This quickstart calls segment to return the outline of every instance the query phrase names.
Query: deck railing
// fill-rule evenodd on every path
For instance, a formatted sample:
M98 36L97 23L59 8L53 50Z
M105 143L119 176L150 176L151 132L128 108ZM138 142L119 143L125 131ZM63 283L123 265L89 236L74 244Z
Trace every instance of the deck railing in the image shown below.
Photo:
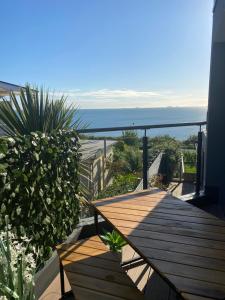
M90 128L82 129L78 130L78 133L83 134L97 133L106 132L131 131L136 130L142 130L144 133L142 138L143 158L143 166L142 170L143 184L143 189L148 189L148 150L149 152L148 144L148 140L147 131L150 130L168 128L187 127L191 127L195 126L198 127L198 135L197 152L196 175L196 186L195 191L196 195L199 195L201 187L203 164L202 153L202 142L203 136L202 127L208 123L205 121L199 122L191 122L164 124L145 125L127 126L116 127L94 128Z

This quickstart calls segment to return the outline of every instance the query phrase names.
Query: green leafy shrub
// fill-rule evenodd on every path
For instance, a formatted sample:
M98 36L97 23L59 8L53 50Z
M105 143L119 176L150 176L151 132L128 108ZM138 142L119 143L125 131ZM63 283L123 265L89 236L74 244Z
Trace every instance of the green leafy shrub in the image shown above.
M112 232L105 232L105 234L100 236L105 243L109 248L111 251L116 252L120 252L122 251L122 247L126 245L126 242L122 237L117 231L113 230Z
M98 194L98 199L107 198L107 197L111 197L134 191L138 184L140 180L141 179L137 176L132 174L127 174L125 175L117 175L114 179L112 184Z
M158 136L150 139L150 155L157 154L155 153L163 152L163 157L161 162L160 171L160 172L163 176L163 184L168 184L172 179L180 164L181 152L181 143L174 138L169 136L170 135L164 135L162 136Z
M139 140L137 131L133 130L126 130L122 132L122 136L121 139L126 145L134 147L138 147L139 145Z
M195 145L197 144L198 140L198 136L196 135L190 135L187 139L182 142L183 146L186 148L191 149L195 149L196 146Z
M112 170L114 174L127 174L131 173L135 174L139 173L142 169L142 156L141 152L139 148L126 145L123 141L119 141L114 147L113 155Z
M190 150L186 149L182 151L183 155L184 163L186 163L193 167L196 166L197 155L196 150Z
M42 262L49 257L52 249L55 245L63 240L71 233L78 221L79 217L79 206L78 187L79 183L78 170L78 166L80 154L78 153L79 145L78 138L75 131L59 131L48 135L37 132L30 135L11 138L2 138L0 141L0 229L5 228L4 217L7 213L9 217L9 222L18 237L25 235L31 240L31 245L38 249Z

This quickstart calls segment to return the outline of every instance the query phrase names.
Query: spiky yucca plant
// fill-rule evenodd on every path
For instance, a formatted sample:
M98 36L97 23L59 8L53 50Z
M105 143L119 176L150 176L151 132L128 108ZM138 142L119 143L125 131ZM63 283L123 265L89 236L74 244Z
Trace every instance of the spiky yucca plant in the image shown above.
M10 95L10 101L4 98L0 103L0 128L7 134L12 136L17 135L24 135L29 134L32 132L38 131L46 133L50 133L54 130L73 128L77 128L80 123L79 117L75 119L75 115L78 109L72 104L68 106L66 104L66 97L62 96L59 100L55 100L50 96L49 92L45 92L42 87L39 91L32 89L28 84L23 90L22 88L18 97L12 92Z

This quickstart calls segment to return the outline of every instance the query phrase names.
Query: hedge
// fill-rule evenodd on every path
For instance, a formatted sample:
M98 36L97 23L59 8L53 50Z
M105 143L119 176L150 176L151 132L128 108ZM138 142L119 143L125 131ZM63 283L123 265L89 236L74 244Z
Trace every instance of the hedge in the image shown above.
M79 220L79 198L78 193L79 183L78 168L80 155L78 151L80 146L77 135L74 131L59 131L48 136L42 133L33 133L30 135L11 138L0 138L0 229L4 229L4 216L8 214L12 228L19 237L25 235L31 239L31 245L35 247L39 252L40 257L39 262L42 262L50 256L51 252L55 245L63 240L72 232Z

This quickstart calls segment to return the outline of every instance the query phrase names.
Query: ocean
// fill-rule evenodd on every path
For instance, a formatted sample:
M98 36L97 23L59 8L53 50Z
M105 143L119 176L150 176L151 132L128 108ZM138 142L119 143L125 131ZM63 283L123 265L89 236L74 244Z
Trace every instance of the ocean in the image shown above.
M141 108L119 109L79 109L79 115L81 119L84 123L88 124L88 128L112 127L155 124L176 123L188 122L205 121L207 113L207 107L167 107L163 108ZM148 130L147 133L148 136L152 136L168 134L180 140L186 139L189 136L193 134L197 134L198 130L198 126L193 126L191 127L176 128L154 129ZM94 135L101 136L111 136L115 137L121 135L121 132L108 132L104 133L97 133ZM143 131L138 131L139 136L143 136Z

